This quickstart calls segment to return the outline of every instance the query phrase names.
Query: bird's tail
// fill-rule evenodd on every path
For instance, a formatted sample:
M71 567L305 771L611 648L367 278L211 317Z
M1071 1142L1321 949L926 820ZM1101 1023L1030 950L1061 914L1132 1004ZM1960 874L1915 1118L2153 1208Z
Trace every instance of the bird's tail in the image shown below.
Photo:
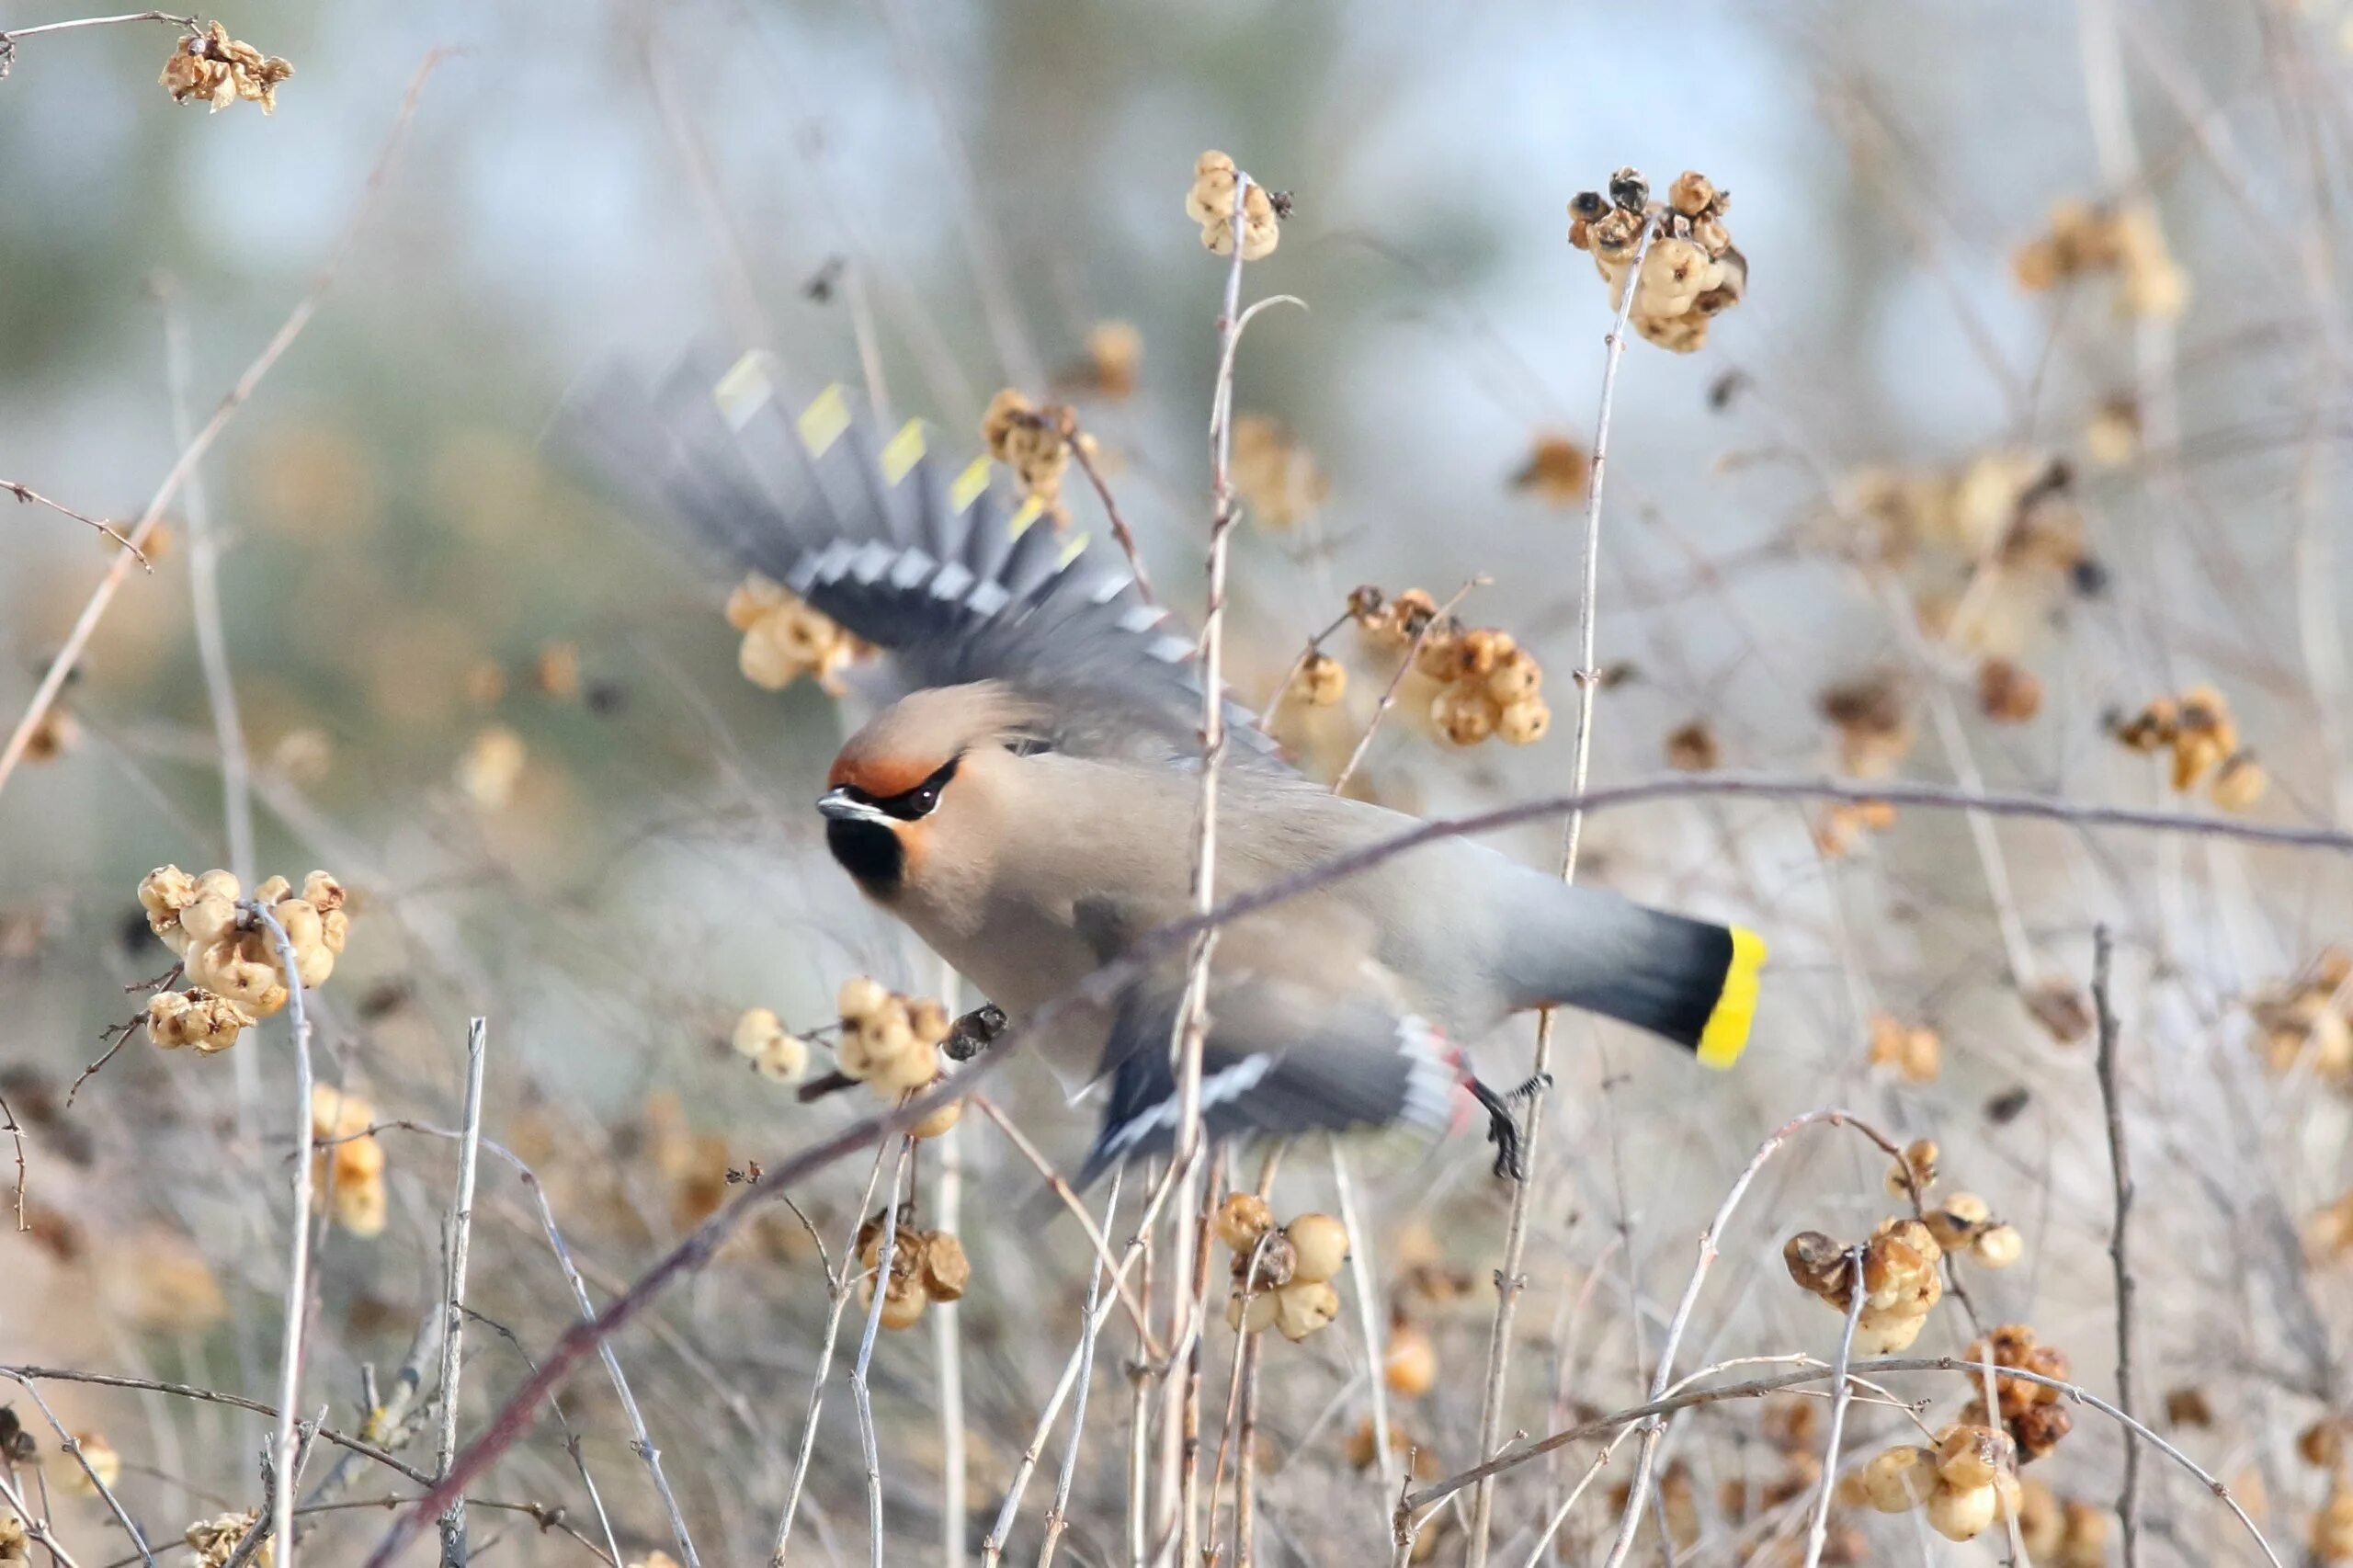
M1766 947L1759 936L1745 927L1717 925L1648 908L1605 891L1552 883L1535 917L1515 924L1506 949L1507 975L1517 1006L1566 1006L1601 1014L1662 1036L1693 1051L1705 1065L1728 1068L1745 1048L1756 1006Z

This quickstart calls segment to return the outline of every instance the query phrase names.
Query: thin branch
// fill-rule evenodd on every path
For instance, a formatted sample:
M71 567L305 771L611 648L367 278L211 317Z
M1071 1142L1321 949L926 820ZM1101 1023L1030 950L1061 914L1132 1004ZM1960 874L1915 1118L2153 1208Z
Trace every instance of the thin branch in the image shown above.
M1036 1146L990 1097L975 1094L970 1102L1001 1130L1076 1219L1102 1265L1118 1267L1106 1234L1071 1186ZM1115 1281L1115 1291L1142 1336L1146 1358L1156 1361L1161 1354L1150 1333L1145 1306L1123 1283Z
M1482 1398L1477 1453L1491 1454L1501 1437L1517 1310L1525 1284L1522 1269L1538 1176L1556 1014L1548 1007L1539 1013L1529 1084L1530 1092L1520 1140L1521 1164L1508 1214ZM1572 790L1583 795L1589 778L1594 707L1598 686L1597 611L1600 531L1607 455L1619 370L1633 304L1641 290L1641 271L1655 230L1645 214L1613 325L1607 339L1584 522L1579 664L1574 676L1579 699L1572 766ZM1474 1494L1468 1568L1484 1568L1493 1520L1494 1490L1483 1483ZM1586 810L1572 809L1564 830L1561 874L1564 883L1574 882ZM1637 1467L1637 1487L1651 1457L1654 1440L1646 1435ZM1631 1504L1620 1546L1630 1545L1634 1515ZM1610 1568L1623 1561L1623 1550L1613 1553Z
M365 186L358 210L303 296L172 465L129 536L132 549L142 547L164 512L232 418L313 317L384 187L426 83L447 51L428 51L412 80ZM70 676L126 576L134 554L119 551L52 661L0 756L0 790L4 790L30 740Z
M35 26L0 32L0 81L7 77L13 65L17 40L34 36L101 26L153 21L168 22L181 27L191 34L199 33L200 25L197 17L151 10L138 13L80 18ZM127 540L124 548L131 549Z
M1098 1312L1106 1277L1117 1275L1106 1255L1099 1255L1091 1271L1077 1355L1078 1370L1072 1426L1067 1437L1053 1500L1047 1516L1037 1568L1050 1568L1067 1520L1067 1511L1077 1469L1092 1378L1096 1340L1103 1314ZM1113 1171L1102 1224L1107 1231L1115 1222L1125 1168L1124 1160ZM1001 1545L1001 1531L991 1540Z
M36 504L89 526L137 559L142 568L153 573L152 562L124 535L112 524L103 519L84 514L34 491L21 483L0 480L0 491L11 492L19 502ZM0 35L1 40L8 35Z
M457 1185L449 1222L449 1245L440 1359L438 1441L437 1448L437 1470L445 1475L457 1452L460 1386L462 1365L462 1330L483 1106L487 1026L485 1017L472 1018L467 1040L468 1062ZM440 1517L442 1568L463 1568L468 1557L464 1496L461 1490Z
M27 1214L28 1171L24 1134L4 1096L0 1096L0 1130L8 1133L12 1140L17 1174L14 1190L15 1228L20 1234L30 1229Z
M1833 1369L1834 1384L1827 1437L1815 1504L1809 1529L1803 1568L1818 1568L1827 1541L1830 1509L1836 1489L1838 1460L1852 1389L1848 1375L1860 1313L1869 1292L1861 1288L1868 1249L1858 1245L1848 1253L1848 1278L1854 1282Z
M969 1541L970 1478L963 1378L961 1316L958 1301L937 1302L931 1311L942 1460L939 1471L941 1496L938 1568L964 1568ZM931 1197L938 1230L952 1235L961 1233L964 1177L963 1130L960 1121L933 1142L940 1158ZM950 1014L961 1005L960 978L952 964L940 961L938 995ZM854 281L858 274L854 267L849 275Z
M279 1544L278 1562L291 1568L294 1552L291 1522L299 1438L296 1411L301 1397L303 1331L308 1318L313 1174L313 1069L311 1030L297 956L287 932L275 915L257 899L239 903L240 915L262 926L269 934L288 994L286 1006L295 1057L297 1142L292 1176L293 1210L290 1222L290 1253L284 1308L276 1458L282 1483L273 1494L271 1531Z
M1069 449L1097 494L1115 539L1124 554L1141 597L1147 604L1157 602L1135 538L1097 465L1074 411L1066 406L1056 411Z
M982 1561L985 1568L993 1568L1001 1555L1024 1493L1063 1404L1074 1388L1088 1347L1085 1340L1073 1351L1017 1463L988 1537L983 1540ZM1115 1289L1140 1261L1149 1261L1149 1239L1159 1212L1175 1187L1176 1168L1173 1161L1149 1195L1124 1251L1110 1278ZM1099 1298L1090 1319L1097 1333L1114 1305L1108 1298ZM1149 1378L1148 1371L1139 1370L1138 1379ZM1139 1357L1140 1369L1147 1364Z
M63 1425L31 1378L18 1374L10 1374L28 1394L58 1437L61 1449L71 1457L131 1538L142 1561L150 1568L155 1568L155 1559L142 1533L114 1492L85 1454L82 1443Z
M31 1365L0 1365L0 1376L21 1381L30 1379L160 1393L238 1408L275 1420L280 1415L278 1408L263 1402L185 1383ZM431 1487L434 1477L408 1464L374 1443L323 1427L316 1433L319 1437L383 1466L422 1487Z
M1231 531L1237 513L1232 478L1232 381L1244 319L1240 303L1248 175L1237 168L1233 175L1232 250L1218 323L1220 345L1209 426L1212 504L1206 565L1207 598L1198 651L1202 694L1200 781L1193 829L1190 895L1196 915L1214 906L1220 774L1226 741L1222 669L1225 592ZM1174 1228L1169 1376L1180 1365L1197 1369L1200 1327L1187 1286L1196 1271L1197 1217L1207 1206L1196 1171L1202 1151L1201 1077L1207 1030L1209 977L1218 933L1205 927L1193 940L1171 1045L1178 1116L1173 1133L1173 1169L1180 1173ZM1194 1468L1173 1424L1164 1426L1162 1464L1168 1500L1182 1493L1179 1560L1190 1566L1197 1551ZM1189 1382L1185 1403L1189 1411L1198 1395Z
M1903 1165L1900 1147L1890 1138L1840 1108L1829 1108L1804 1113L1781 1125L1761 1143L1735 1180L1698 1240L1696 1263L1668 1327L1650 1388L1654 1400L1665 1395L1671 1385L1675 1357L1693 1314L1704 1281L1718 1255L1718 1243L1743 1198L1766 1164L1799 1131L1814 1125L1852 1126ZM1637 1449L1636 1465L1610 1560L1613 1568L1630 1552L1666 1423L1654 1421L1645 1426Z
M564 1446L587 1494L607 1546L602 1551L575 1530L561 1526L595 1553L620 1568L622 1561L614 1530L598 1487L587 1465L580 1438L563 1409L561 1401L551 1395L547 1404L563 1435ZM485 1325L507 1342L529 1369L536 1371L537 1364L513 1330L472 1308L465 1308L466 1315ZM468 1506L479 1508L513 1508L518 1506L470 1498ZM543 1528L560 1523L542 1515L539 1519ZM298 1514L310 1510L298 1507Z
M1352 1181L1338 1138L1332 1139L1329 1151L1339 1217L1351 1244L1347 1256L1370 1371L1368 1383L1376 1464L1383 1497L1396 1492L1400 1480L1398 1457L1392 1450L1384 1326L1380 1310L1372 1254L1374 1236L1358 1217Z
M829 1280L829 1307L803 1424L801 1443L769 1558L770 1568L784 1568L791 1528L799 1509L813 1456L824 1396L836 1346L840 1324L861 1264L854 1231L838 1270L830 1264L822 1238L809 1226ZM889 1152L888 1142L878 1138L874 1163L856 1214L858 1229L871 1206ZM773 1173L763 1183L781 1187Z
M2119 1067L2119 1030L2111 1002L2110 983L2113 935L2105 924L2095 926L2093 991L2097 1032L2097 1074L2103 1102L2112 1175L2114 1214L2109 1251L2113 1269L2116 1307L2118 1407L2128 1416L2132 1413L2133 1308L2136 1286L2129 1260L2127 1231L2134 1193L2125 1133ZM2127 1444L2119 1504L2124 1568L2137 1568L2139 1527L2139 1448Z
M901 1185L916 1140L910 1135L902 1137L884 1204L884 1220L871 1282L871 1297L850 1381L865 1464L870 1534L870 1568L884 1568L884 1517L881 1463L871 1403L870 1380L870 1367L898 1242Z

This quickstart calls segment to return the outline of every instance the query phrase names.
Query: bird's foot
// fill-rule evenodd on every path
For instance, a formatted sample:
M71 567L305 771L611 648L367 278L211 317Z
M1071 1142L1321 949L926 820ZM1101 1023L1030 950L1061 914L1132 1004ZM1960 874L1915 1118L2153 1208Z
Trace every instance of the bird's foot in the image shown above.
M1521 1133L1511 1109L1511 1099L1497 1093L1474 1077L1465 1079L1465 1085L1489 1116L1488 1141L1495 1145L1497 1151L1493 1168L1495 1176L1518 1182L1525 1179Z
M1505 1098L1516 1102L1530 1099L1552 1087L1554 1081L1551 1073L1540 1073L1533 1075L1508 1092Z

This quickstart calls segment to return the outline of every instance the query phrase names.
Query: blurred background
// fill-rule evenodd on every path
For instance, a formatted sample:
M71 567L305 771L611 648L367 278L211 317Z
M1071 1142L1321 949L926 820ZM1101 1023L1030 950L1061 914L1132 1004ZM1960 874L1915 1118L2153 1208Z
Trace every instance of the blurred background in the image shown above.
M736 672L728 582L630 513L560 438L567 392L613 358L665 368L692 347L763 347L798 381L923 419L952 469L983 451L980 421L998 388L1070 403L1166 597L1197 614L1222 264L1181 202L1202 148L1292 196L1279 252L1246 270L1245 293L1297 296L1252 324L1235 378L1254 452L1229 637L1237 694L1267 705L1361 582L1445 597L1482 575L1460 613L1510 631L1546 664L1555 722L1530 746L1450 746L1427 718L1434 688L1410 679L1351 788L1408 810L1438 811L1566 787L1586 452L1603 369L1608 287L1569 244L1568 199L1632 165L1661 190L1688 167L1728 192L1750 287L1694 354L1626 353L1609 450L1594 778L1617 782L1670 767L1855 773L2341 827L2353 809L2342 607L2353 583L2337 460L2344 437L2347 14L2328 0L2230 5L251 5L229 34L284 57L275 112L177 105L156 81L177 30L153 22L23 39L0 85L0 476L98 517L136 517L368 203L369 175L428 51L453 48L425 83L403 142L314 317L166 509L151 574L133 569L0 801L0 1087L27 1128L30 1236L0 1236L0 1356L270 1394L283 1283L290 1057L277 1020L217 1057L162 1053L139 1034L64 1106L75 1075L164 968L132 895L152 867L230 863L191 565L216 549L222 649L254 767L256 867L331 869L354 891L353 935L321 996L323 1070L386 1116L449 1125L463 1079L464 1019L491 1018L488 1133L538 1166L598 1301L728 1193L726 1172L775 1161L858 1109L800 1106L727 1048L747 1007L816 1023L847 973L938 994L938 965L858 900L822 851L807 805L861 708L801 680L780 694ZM2086 1010L2091 930L2114 926L2130 1110L2143 1146L2145 1352L2139 1408L2208 1407L2175 1438L2233 1483L2274 1538L2325 1556L2332 1498L2294 1440L2333 1403L2352 1318L2345 981L2324 955L2353 925L2343 857L1790 802L1660 803L1591 823L1582 875L1768 932L1779 971L1740 1074L1699 1083L1687 1062L1585 1020L1568 1028L1521 1310L1523 1381L1504 1430L1638 1403L1693 1236L1760 1138L1788 1116L1846 1103L1900 1140L1932 1137L1964 1186L2026 1234L2023 1264L1974 1281L1988 1323L2030 1322L2112 1393L2108 1174ZM826 1316L810 1238L788 1216L678 1292L621 1346L706 1562L754 1562L768 1548ZM1505 1198L1477 1142L1366 1152L1359 1194L1384 1301L1439 1370L1393 1410L1439 1473L1472 1463ZM988 1219L1037 1185L992 1126L968 1117L955 1162L975 1285L957 1312L976 1540L1075 1335L1084 1241L999 1233ZM1371 1380L1361 1340L1271 1351L1259 1545L1269 1562L1358 1562L1382 1551L1393 1488L1343 1452ZM391 1221L379 1237L328 1237L310 1388L356 1430L436 1298L452 1154L389 1133ZM1836 1318L1785 1286L1773 1253L1792 1229L1861 1238L1885 1211L1885 1158L1818 1131L1751 1199L1684 1358L1826 1351ZM262 1422L212 1407L58 1388L63 1415L104 1430L151 1536L257 1500ZM1752 1406L1695 1417L1670 1445L1689 1517L1662 1517L1678 1562L1779 1561L1802 1513ZM0 708L13 722L102 576L111 547L56 512L0 510ZM514 1333L469 1340L471 1400L490 1403L571 1319L527 1191L486 1167L481 1309ZM938 1561L944 1333L887 1338L876 1375L897 1562ZM629 1561L676 1551L608 1388L590 1370L566 1396ZM1352 672L1345 699L1279 702L1276 733L1330 778L1368 722L1396 659L1343 627L1327 646ZM544 1423L485 1491L567 1507L589 1543L483 1519L530 1561L585 1561L604 1540L561 1434ZM813 1461L805 1551L862 1557L862 1472L837 1370ZM1126 1382L1107 1377L1063 1550L1118 1558ZM2165 1560L2244 1560L2226 1517L2177 1473L2151 1481ZM1004 1106L1059 1163L1083 1149L1094 1113L1017 1065ZM2036 1469L2054 1494L2106 1506L2122 1448L2098 1422ZM1578 1466L1527 1468L1502 1494L1501 1550L1522 1554ZM2139 756L2116 733L2154 699L2227 710L2211 756L2164 725ZM835 1169L801 1199L836 1264L867 1168ZM58 1503L61 1531L104 1562L127 1549L97 1503ZM1322 1154L1294 1161L1279 1210L1328 1206ZM1589 1501L1558 1540L1585 1562L1612 1522ZM1480 1048L1501 1082L1525 1072L1524 1030ZM1097 498L1073 475L1074 527L1108 548ZM9 0L0 31L78 14ZM1909 1560L1908 1521L1871 1523L1865 1540ZM1032 1551L1047 1483L1034 1483L1015 1551ZM330 1557L373 1538L327 1516Z

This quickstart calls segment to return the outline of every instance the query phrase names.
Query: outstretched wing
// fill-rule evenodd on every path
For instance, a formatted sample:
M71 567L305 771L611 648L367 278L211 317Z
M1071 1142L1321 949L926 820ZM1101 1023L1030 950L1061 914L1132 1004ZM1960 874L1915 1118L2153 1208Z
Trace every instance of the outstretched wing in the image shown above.
M1211 1140L1399 1128L1434 1136L1451 1126L1463 1080L1451 1051L1430 1025L1364 991L1340 992L1268 974L1212 975L1200 1094L1203 1125ZM1169 1150L1180 1112L1168 1048L1182 996L1181 976L1170 975L1164 983L1141 983L1127 993L1114 1016L1105 1052L1110 1068L1110 1096L1102 1128L1085 1162L1082 1186L1123 1160Z
M1124 565L1042 523L1036 507L1012 506L983 460L948 477L913 422L886 441L853 415L838 386L802 406L789 402L765 357L753 355L721 373L708 361L690 361L652 390L618 368L596 379L574 403L571 426L592 461L641 501L665 506L735 567L756 569L780 582L858 637L891 653L910 686L940 686L994 679L1039 700L1057 717L1051 744L1081 755L1154 749L1176 757L1197 751L1201 694L1193 642L1164 609L1146 602ZM1276 745L1230 700L1227 722L1239 756L1273 760Z

